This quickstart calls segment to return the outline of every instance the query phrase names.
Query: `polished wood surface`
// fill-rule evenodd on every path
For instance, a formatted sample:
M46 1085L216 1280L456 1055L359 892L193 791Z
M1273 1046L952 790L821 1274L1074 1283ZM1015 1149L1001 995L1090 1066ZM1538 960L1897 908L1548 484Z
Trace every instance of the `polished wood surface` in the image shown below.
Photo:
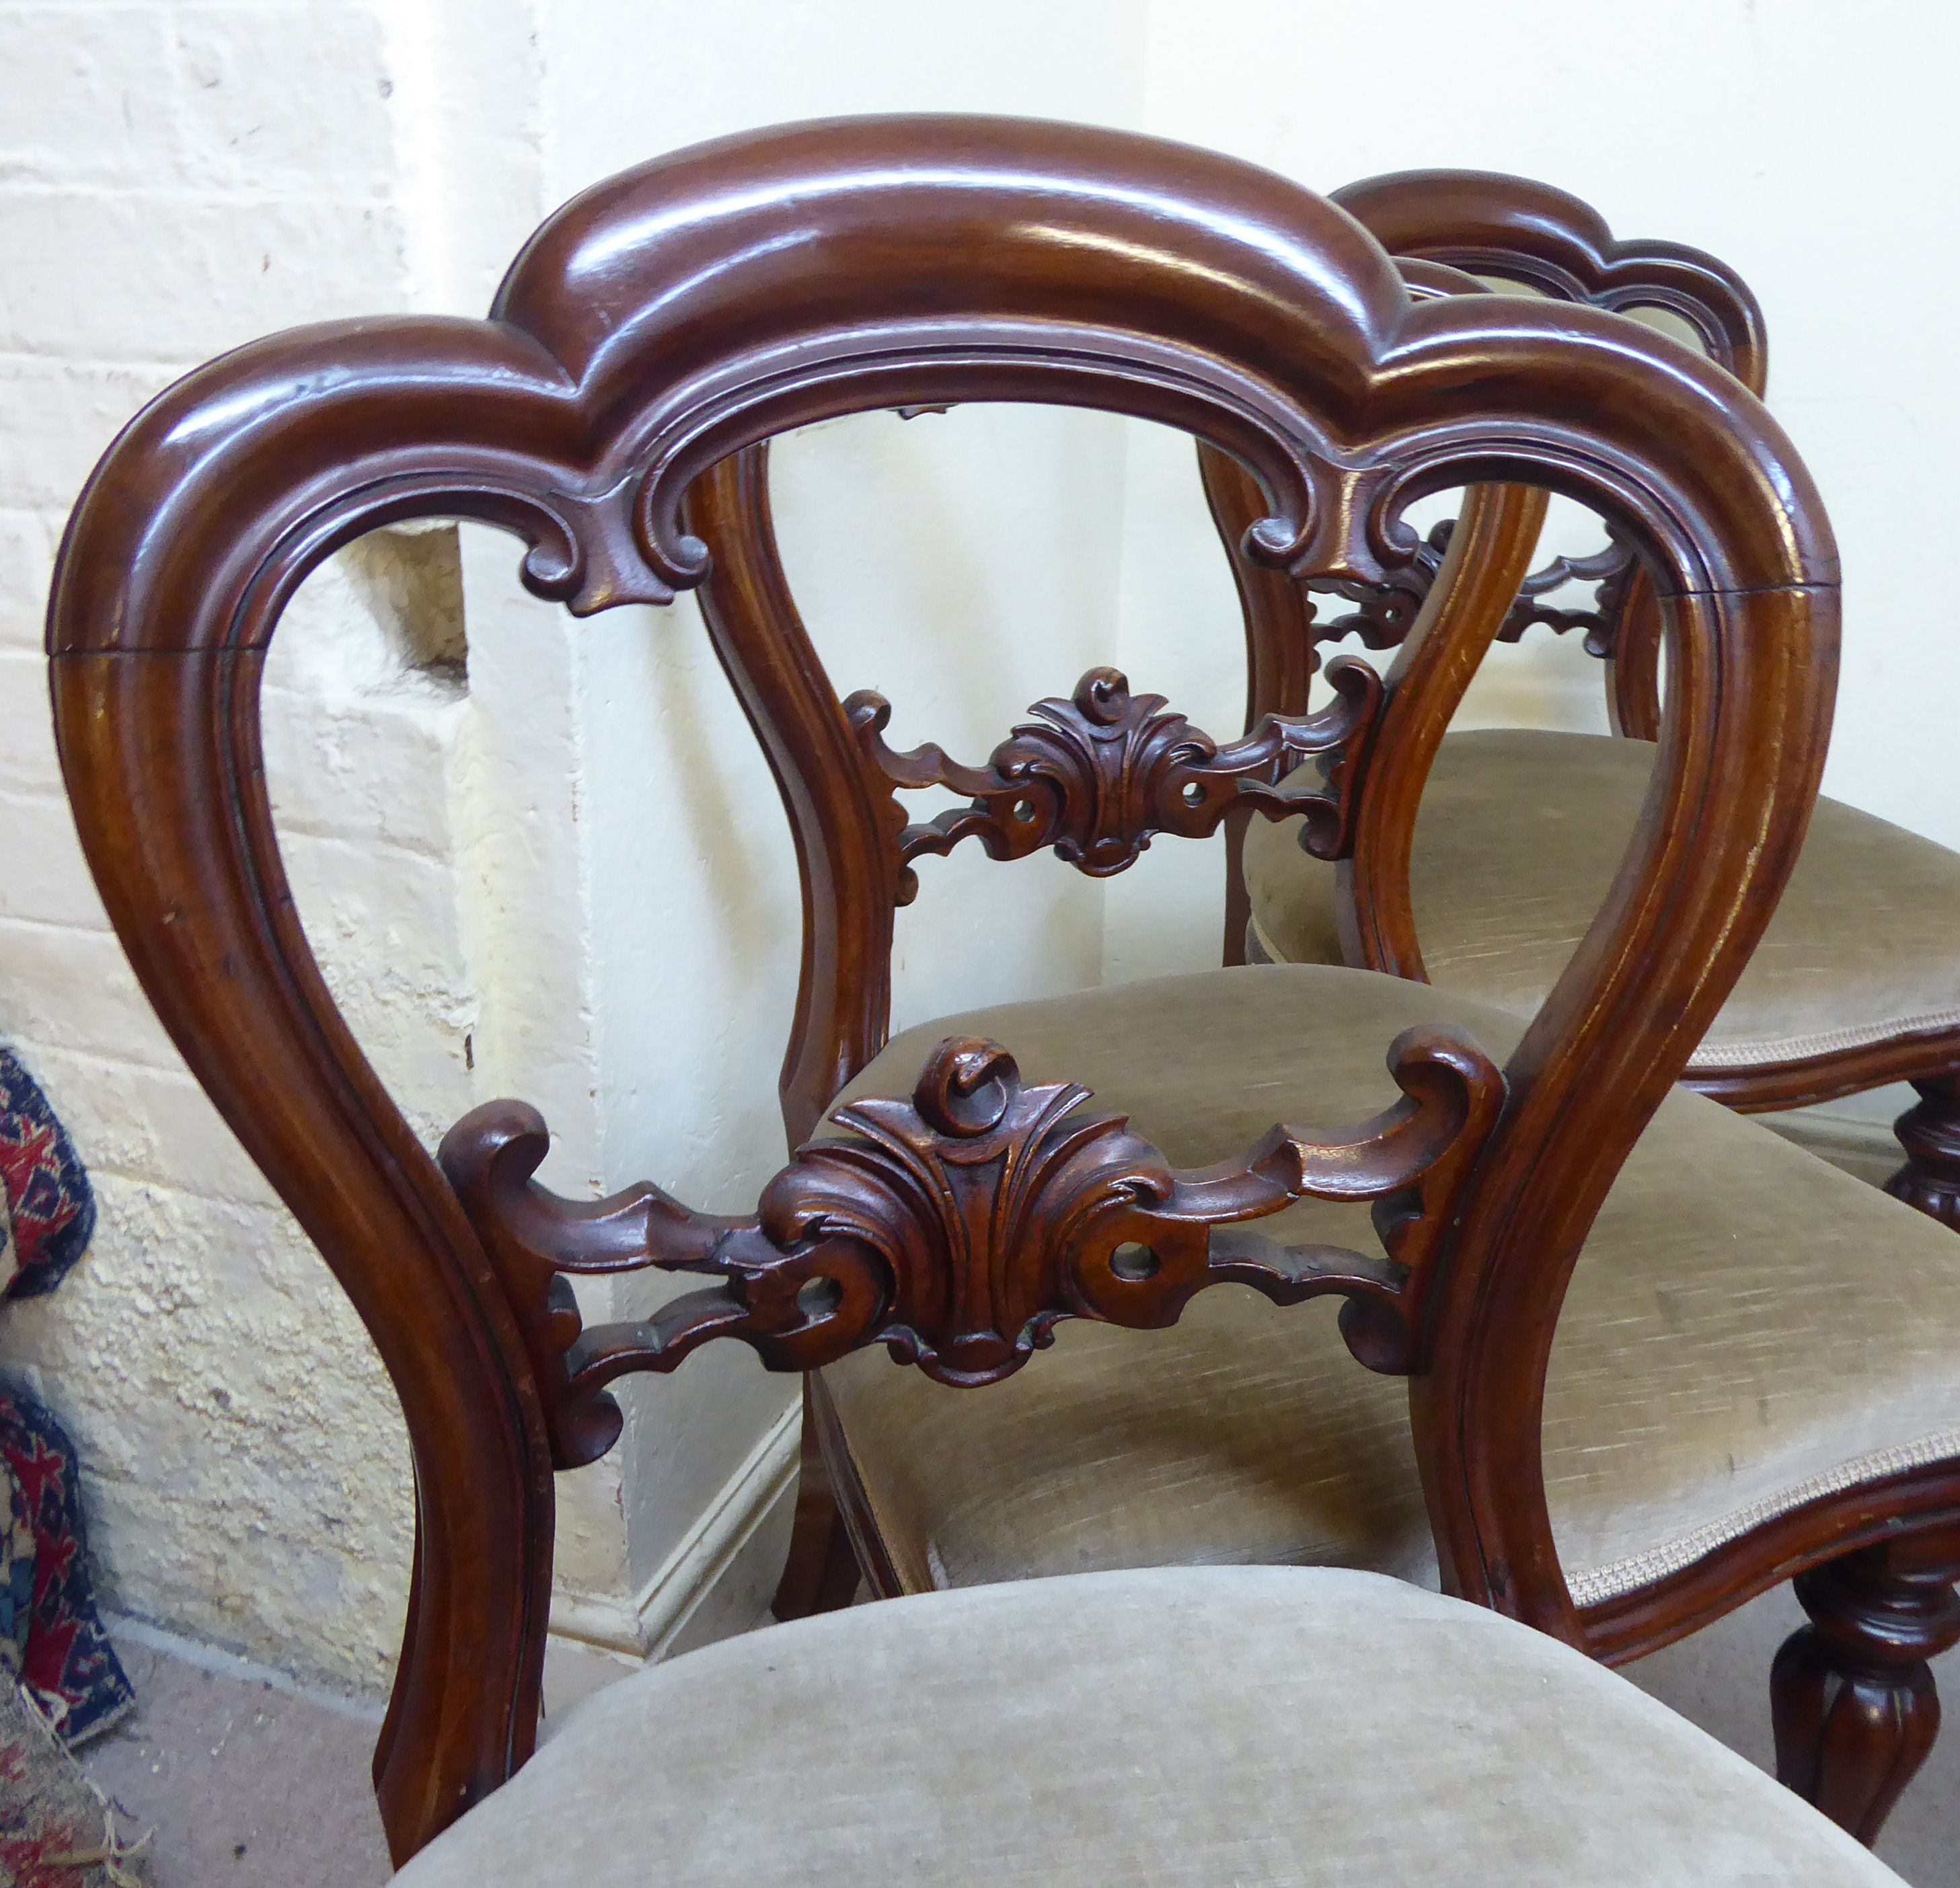
M1456 524L1437 576L1385 677L1379 731L1354 794L1354 839L1338 861L1336 914L1344 955L1352 963L1426 981L1411 887L1411 851L1422 791L1454 712L1509 608L1534 552L1546 509L1546 494L1529 488L1490 488L1473 492Z
M1277 1125L1239 1159L1181 1172L1118 1116L1083 1110L1092 1091L1072 1082L1023 1085L1013 1056L998 1042L951 1036L931 1052L909 1098L861 1098L834 1114L835 1132L805 1143L767 1185L752 1218L702 1215L644 1183L597 1203L560 1199L534 1182L549 1138L537 1113L519 1102L486 1103L451 1128L439 1157L523 1326L559 1467L581 1466L612 1446L622 1418L605 1386L627 1373L672 1371L705 1341L740 1338L772 1369L809 1371L875 1342L943 1384L978 1388L1020 1371L1064 1317L1081 1317L1141 1329L1169 1326L1196 1292L1219 1282L1248 1285L1279 1304L1337 1294L1351 1348L1371 1367L1401 1374L1419 1356L1446 1218L1503 1106L1504 1080L1489 1058L1457 1031L1412 1028L1391 1046L1391 1070L1404 1100L1331 1139ZM1223 1234L1307 1198L1398 1202L1385 1238L1388 1262L1329 1246L1296 1251ZM588 1329L581 1325L568 1278L651 1267L708 1275L716 1284L670 1300L651 1319Z
M1286 575L1236 553L1265 507L1255 481L1230 455L1199 445L1198 456L1203 488L1215 527L1226 545L1246 629L1248 692L1245 726L1251 729L1267 714L1301 714L1306 711L1312 677L1319 665L1312 630L1316 613L1307 587ZM1252 815L1250 808L1230 811L1223 823L1227 890L1222 961L1227 966L1242 964L1251 909L1242 867L1244 837Z
M1247 729L1272 716L1303 716L1319 661L1316 644L1333 633L1317 627L1314 591L1330 587L1362 603L1362 613L1334 627L1364 625L1362 639L1370 648L1399 645L1416 625L1433 619L1427 606L1447 555L1443 545L1402 534L1389 575L1376 584L1348 581L1312 569L1286 574L1260 566L1246 552L1265 508L1258 483L1229 455L1202 441L1197 448L1201 478L1214 523L1227 547L1245 625L1248 680ZM1545 514L1544 495L1519 487L1495 503L1473 492L1465 519L1471 535L1460 545L1450 572L1478 570L1485 559L1508 575L1514 596L1527 565L1516 560L1514 539L1528 560ZM1392 852L1380 850L1379 832L1371 833L1361 870L1380 874L1368 890L1372 925L1395 935L1403 960L1420 963L1408 904L1405 861L1398 872ZM1481 594L1462 599L1452 613L1459 626L1448 640L1462 686L1438 712L1444 724L1492 635L1503 635L1513 614L1510 598ZM1222 961L1228 966L1244 963L1250 909L1242 868L1244 836L1254 810L1249 806L1232 808L1225 819L1227 899ZM1413 300L1486 292L1474 276L1424 258L1397 257L1397 267ZM1351 832L1335 851L1307 839L1316 856L1347 860L1355 850ZM1354 925L1352 893L1343 866L1343 930ZM1328 666L1328 680L1353 673L1355 665L1338 660ZM1347 756L1351 776L1368 763L1359 751ZM1363 800L1351 779L1347 797L1357 805ZM1477 628L1488 615L1489 632Z
M1663 310L1688 324L1707 354L1760 397L1765 393L1769 355L1764 315L1753 293L1737 272L1707 253L1668 241L1618 239L1592 206L1548 183L1499 174L1426 169L1391 174L1344 186L1333 197L1394 253L1528 288L1553 299L1626 314L1643 309ZM1584 628L1587 649L1608 661L1608 702L1616 731L1650 740L1659 731L1660 619L1653 595L1624 539L1612 538L1596 575L1602 586L1593 610L1561 620L1536 601L1565 575L1557 561L1525 584L1500 635L1513 641L1541 621L1556 629Z
M1333 196L1411 268L1421 263L1484 280L1520 283L1550 298L1614 310L1664 310L1687 323L1710 356L1761 397L1765 390L1769 357L1765 323L1758 301L1736 272L1707 253L1666 241L1618 240L1591 206L1548 183L1490 173L1433 169L1396 173L1347 186ZM1960 1231L1960 1028L1914 1031L1798 1059L1688 1073L1688 1084L1741 1112L1771 1112L1816 1104L1899 1081L1912 1081L1921 1098L1896 1124L1905 1162L1888 1185L1892 1194ZM1443 561L1447 527L1382 584L1344 587L1363 606L1355 616L1321 625L1309 597L1244 573L1244 559L1235 556L1252 661L1248 726L1262 714L1303 707L1314 644L1354 632L1371 648L1395 647L1406 636ZM1609 660L1608 703L1615 731L1653 739L1660 727L1661 613L1644 571L1606 556L1596 609L1551 622L1554 629L1583 629L1588 649ZM1384 928L1349 939L1349 962L1421 976L1421 954L1392 916ZM1227 548L1236 546L1258 503L1253 489L1208 463L1207 492ZM1564 573L1558 560L1524 579L1497 638L1514 639L1548 613L1538 600ZM1357 859L1382 858L1389 870L1389 911L1413 836L1392 819L1373 826ZM1235 832L1229 858L1224 962L1242 962L1247 901ZM1414 820L1420 785L1404 810Z
M661 160L587 192L538 232L482 323L402 315L303 330L234 352L161 395L104 457L70 521L48 631L58 740L84 847L142 985L197 1075L350 1292L402 1397L418 1480L417 1580L377 1785L396 1855L409 1854L523 1761L533 1735L550 1565L552 1467L609 1440L608 1379L730 1335L783 1368L884 1340L954 1382L1021 1367L1058 1314L1157 1321L1215 1275L1347 1297L1350 1341L1377 1367L1408 1371L1427 1490L1448 1587L1583 1644L1551 1539L1538 1460L1538 1398L1565 1279L1613 1175L1733 983L1790 870L1815 793L1834 683L1837 565L1828 524L1800 460L1736 380L1597 310L1462 295L1414 302L1387 256L1348 218L1283 180L1223 158L1134 136L1015 120L915 117L838 121L735 137ZM256 706L265 645L305 572L362 530L416 514L487 518L525 539L524 581L581 613L701 583L740 491L724 462L783 428L858 409L985 399L1064 400L1181 425L1244 466L1265 501L1245 543L1262 566L1373 583L1408 556L1402 507L1449 487L1550 487L1594 506L1637 548L1668 620L1670 692L1648 812L1605 908L1500 1077L1448 1039L1402 1040L1402 1106L1341 1135L1274 1132L1223 1169L1179 1174L1121 1122L1068 1110L1069 1084L1022 1085L1007 1044L942 1044L907 1100L870 1104L791 1157L749 1216L712 1220L649 1187L596 1205L552 1201L528 1177L544 1127L515 1103L470 1116L447 1144L453 1185L409 1132L337 1013L293 912L266 800ZM797 845L808 931L785 1109L794 1133L884 1040L891 915L906 870L892 782L808 647L762 597L760 572L717 639L783 791ZM1233 1225L1306 1190L1424 1189L1402 1278L1280 1269L1234 1245ZM705 1287L640 1326L580 1329L565 1274L652 1262L703 1274ZM1115 823L1059 818L1055 830L1134 843L1181 791L1127 797ZM1449 584L1432 635L1485 635L1488 586ZM1011 1215L961 1149L1028 1178ZM1218 791L1220 747L1198 743L1183 784ZM1850 1511L1817 1504L1819 1539Z
M1101 667L1086 673L1068 699L1045 698L979 769L953 762L935 743L897 753L883 740L891 705L870 691L853 695L844 705L871 766L896 790L944 786L969 797L968 805L901 828L897 843L907 871L918 856L945 854L964 838L978 837L990 858L1009 861L1047 848L1090 876L1108 877L1128 868L1158 834L1206 837L1233 809L1303 818L1302 845L1316 857L1339 858L1352 842L1349 783L1371 740L1382 695L1379 677L1364 664L1351 661L1329 669L1337 702L1318 715L1267 715L1242 740L1222 747L1154 694L1134 696L1121 672ZM1281 783L1309 759L1325 756L1332 768L1325 788L1282 790ZM900 896L916 893L915 874Z
M1953 1583L1960 1573L1960 1536L1876 1544L1804 1572L1794 1588L1812 1622L1782 1646L1773 1667L1771 1683L1778 1778L1864 1842L1873 1843L1898 1797L1930 1751L1940 1723L1939 1705L1929 1660L1960 1643L1960 1599Z

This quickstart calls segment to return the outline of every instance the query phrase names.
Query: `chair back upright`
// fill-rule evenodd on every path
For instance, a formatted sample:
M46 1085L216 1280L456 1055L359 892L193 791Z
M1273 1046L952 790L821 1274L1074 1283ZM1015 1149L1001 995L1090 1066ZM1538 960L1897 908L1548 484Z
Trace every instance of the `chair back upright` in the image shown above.
M1246 651L1249 730L1270 715L1304 715L1319 664L1316 591L1330 588L1366 604L1367 645L1398 650L1384 677L1376 736L1352 764L1345 787L1351 810L1338 851L1330 852L1309 829L1300 842L1310 852L1338 861L1336 914L1347 961L1425 981L1408 882L1414 804L1454 708L1492 641L1504 632L1527 576L1548 507L1545 492L1529 486L1473 488L1440 549L1403 533L1398 566L1389 581L1360 584L1324 571L1278 569L1255 560L1248 547L1266 507L1255 479L1227 454L1201 440L1196 454L1211 517L1223 542L1240 603ZM1227 966L1244 963L1251 904L1243 868L1246 835L1255 812L1249 805L1229 810L1223 823L1227 890L1222 960ZM1467 272L1421 257L1397 256L1397 266L1414 300L1488 291Z

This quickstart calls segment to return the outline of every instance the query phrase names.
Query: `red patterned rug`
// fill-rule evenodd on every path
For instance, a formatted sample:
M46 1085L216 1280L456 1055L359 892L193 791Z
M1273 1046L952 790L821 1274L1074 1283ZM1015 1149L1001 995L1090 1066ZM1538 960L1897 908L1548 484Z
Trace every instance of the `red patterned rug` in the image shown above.
M75 1449L50 1412L19 1386L0 1383L0 1888L130 1888L147 1880L139 1858L119 1832L113 1808L77 1765L67 1747L107 1729L131 1708L133 1695L97 1617L91 1588ZM22 1298L52 1291L82 1253L93 1227L95 1208L84 1170L65 1132L16 1057L0 1049L0 1297Z
M119 1829L114 1810L68 1754L50 1724L18 1685L0 1683L0 1883L5 1888L142 1888L148 1881L138 1843L129 1842Z
M68 1745L78 1745L113 1727L134 1705L133 1692L99 1619L91 1590L75 1450L51 1414L18 1386L0 1380L0 1683L17 1679Z
M0 1380L0 1679L18 1678L71 1746L107 1730L132 1707L133 1694L99 1622L91 1591L76 1450L52 1413L20 1385ZM16 1300L51 1292L83 1253L93 1228L96 1209L86 1173L72 1141L37 1086L11 1052L0 1049L0 1297Z

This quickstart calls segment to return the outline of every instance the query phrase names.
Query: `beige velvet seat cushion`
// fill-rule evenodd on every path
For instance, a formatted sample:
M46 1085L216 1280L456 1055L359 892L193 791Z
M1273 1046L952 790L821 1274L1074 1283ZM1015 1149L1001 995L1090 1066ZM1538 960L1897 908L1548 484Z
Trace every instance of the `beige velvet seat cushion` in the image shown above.
M1461 1888L1898 1887L1898 1877L1792 1794L1616 1676L1564 1646L1488 1612L1366 1575L1278 1568L1157 1570L1033 1582L887 1602L747 1635L652 1668L591 1699L517 1777L406 1866L401 1888L674 1888L1080 1883L1081 1888L1371 1888L1427 1882Z
M1526 1018L1533 1014L1603 902L1643 801L1655 750L1647 742L1539 731L1500 730L1452 734L1443 741L1421 807L1411 861L1411 897L1429 976ZM1799 863L1765 937L1690 1065L1691 1069L1740 1068L1812 1056L1913 1032L1960 1027L1960 854L1842 804L1820 798ZM1335 870L1298 848L1298 821L1254 822L1247 837L1244 867L1256 944L1266 958L1279 962L1341 962L1334 913Z
M1960 1453L1960 1237L1713 1102L1678 1090L1659 1110L1612 1191L1573 1278L1548 1372L1544 1435L1551 1521L1568 1580L1581 1604L1640 1586L1824 1489ZM1202 1293L1171 1330L1139 1332L1072 1321L1013 1379L979 1393L948 1390L870 1351L823 1372L879 1525L908 1590L1118 1566L1242 1562L1357 1566L1435 1584L1435 1557L1411 1449L1405 1385L1354 1364L1338 1336L1331 1300L1280 1309L1243 1287ZM1385 1046L1414 1022L1457 1021L1501 1059L1521 1030L1516 1019L1436 987L1328 966L1276 965L1160 980L946 1018L899 1036L846 1092L907 1092L932 1043L950 1033L993 1036L1017 1052L1025 1080L1079 1079L1184 1166L1240 1152L1275 1120L1322 1129L1355 1123L1394 1100ZM1306 1202L1262 1225L1277 1238L1379 1251L1366 1208Z

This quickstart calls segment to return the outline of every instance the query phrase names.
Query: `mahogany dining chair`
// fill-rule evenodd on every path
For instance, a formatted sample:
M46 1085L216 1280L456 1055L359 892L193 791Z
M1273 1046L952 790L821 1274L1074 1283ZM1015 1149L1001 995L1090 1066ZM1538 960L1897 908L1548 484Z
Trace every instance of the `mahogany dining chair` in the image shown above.
M1820 1766L1803 1787L1841 1822L1878 1738L1844 1740L1845 1699L1902 1703L1878 1797L1894 1794L1930 1714L1921 1654L1960 1632L1942 1575L1955 1491L1946 1460L1852 1474L1765 1521L1710 1482L1726 1402L1673 1447L1563 1428L1568 1367L1619 1374L1621 1418L1682 1377L1767 1355L1761 1304L1698 1297L1694 1276L1750 1277L1768 1258L1737 1202L1777 1217L1782 1262L1824 1269L1830 1241L1882 1245L1936 1318L1936 1227L1673 1085L1767 920L1814 799L1834 680L1835 563L1828 526L1795 453L1732 380L1596 310L1410 297L1385 253L1324 202L1239 163L1144 138L1011 119L841 119L721 139L602 183L546 221L481 323L402 314L303 329L234 351L161 394L110 447L76 506L56 571L48 640L60 758L89 863L142 984L192 1069L357 1306L402 1399L416 1473L417 1551L402 1654L374 1771L390 1842L412 1884L942 1880L1330 1882L1431 1872L1469 1883L1893 1880L1806 1806L1583 1657L1672 1635L1799 1565L1830 1599L1788 1719ZM705 1215L648 1184L599 1202L560 1199L535 1183L549 1130L519 1102L473 1110L431 1155L366 1061L314 963L288 890L262 764L256 698L269 638L304 573L367 530L422 514L487 520L526 540L524 581L581 616L714 581L711 635L783 791L803 880L806 956L784 1094L819 1097L819 1118L746 1216ZM1436 676L1496 630L1519 573L1488 558L1541 482L1583 492L1638 546L1669 626L1673 680L1647 811L1586 947L1529 1024L1441 989L1340 966L1248 966L951 1018L884 1042L892 918L921 858L972 834L1004 858L1052 845L1093 872L1242 807L1308 816L1338 855L1376 777L1393 778ZM1484 481L1389 677L1343 669L1335 706L1218 745L1109 671L1093 671L975 770L885 747L882 702L836 691L762 561L720 566L756 505L754 444L788 428L873 407L984 400L1062 400L1176 425L1234 455L1268 498L1251 540L1276 568L1374 580L1394 510L1421 490ZM854 1362L923 1390L934 1461L1039 1534L1061 1491L996 1450L1027 1424L1023 1385L1060 1387L1073 1499L1119 1510L1183 1406L1141 1360L1207 1350L1217 1415L1253 1434L1274 1381L1342 1469L1371 1562L1441 1581L1446 1597L1335 1565L1121 1568L845 1610L695 1652L603 1693L531 1757L550 1588L554 1477L602 1455L622 1427L607 1385L724 1338L834 1384L849 1464L878 1434ZM647 1320L582 1329L571 1280L655 1266L701 1281ZM1588 1589L1693 1524L1727 1543L1726 1574ZM1885 1304L1840 1301L1822 1275L1794 1307L1854 1348L1889 1337ZM1857 1447L1940 1377L1887 1353ZM1683 1275L1666 1340L1589 1261L1604 1244L1647 1293ZM1779 1407L1773 1458L1731 1461L1731 1482L1817 1469ZM967 810L908 826L900 789L973 778ZM1312 1450L1258 1469L1313 1506L1331 1483ZM1083 1335L1105 1332L1118 1393L1084 1399ZM1184 1559L1257 1558L1227 1525ZM1246 1306L1284 1347L1237 1352ZM1280 788L1309 753L1328 777Z
M1949 1235L1760 1129L1682 1096L1661 1107L1590 1231L1554 1345L1510 1382L1510 1464L1439 1466L1424 1429L1432 1373L1415 1374L1409 1416L1392 1384L1352 1374L1341 1341L1391 1373L1408 1358L1369 1350L1363 1311L1328 1324L1271 1326L1231 1295L1193 1307L1172 1335L1143 1345L1121 1330L1071 1329L1049 1366L970 1415L920 1378L854 1358L806 1380L805 1476L779 1609L784 1617L848 1603L861 1572L887 1595L1086 1568L1230 1560L1357 1565L1478 1593L1619 1661L1658 1648L1794 1574L1814 1620L1783 1648L1772 1683L1783 1775L1869 1837L1922 1756L1937 1718L1926 1660L1960 1632L1948 1576L1960 1555L1939 1523L1898 1529L1896 1501L1944 1514L1960 1422L1945 1338L1960 1309ZM1122 870L1154 832L1198 833L1273 813L1255 791L1223 798L1186 780L1184 810L1163 801L1167 771L1214 750L1183 719L1106 671L1045 703L980 767L886 746L884 702L861 694L843 704L876 792L950 786L972 803L919 826L885 815L898 840L892 903L918 894L915 863L971 836L1000 859L1048 846L1089 872ZM1386 679L1367 738L1302 761L1292 787L1338 799L1290 817L1369 923L1386 928L1395 912L1394 856L1456 702L1525 581L1544 496L1513 484L1476 492ZM960 1027L1043 1042L1050 1062L1129 1101L1160 1065L1159 1029L1204 1045L1177 1070L1181 1096L1204 1083L1217 1114L1170 1151L1193 1161L1219 1157L1294 1080L1265 1065L1319 1004L1214 1007L1220 985L1172 981L958 1017ZM888 925L807 887L805 982L782 1088L793 1141L813 1131L848 1077L847 1101L927 1046L917 1030L884 1047ZM737 686L771 640L808 648L768 517L766 460L752 448L702 481L689 515L715 556L703 610ZM1544 1597L1520 1598L1518 1549L1465 1570L1438 1562L1437 1485L1463 1473L1481 1489L1527 1485ZM1605 952L1656 1024L1684 1017L1642 950L1615 957L1602 931L1629 892L1608 874L1587 947L1558 989L1580 1001ZM1296 600L1310 582L1367 583L1324 549L1269 569L1270 525L1240 518L1241 585ZM1733 380L1682 348L1608 315L1625 345L1647 347L1658 371L1728 388L1758 424L1761 411ZM1379 1237L1382 1211L1298 1208L1301 1237L1351 1252ZM1252 671L1301 673L1302 641L1263 635L1249 612ZM835 855L837 842L795 813L808 788L776 760L806 860ZM1372 673L1351 663L1332 670L1337 722L1372 698ZM1569 1256L1519 1291L1538 1317L1557 1313ZM1519 1043L1524 1018L1486 1004L1474 1024L1486 1045ZM1634 593L1662 625L1661 568L1645 551ZM1791 524L1799 508L1780 470L1760 476L1764 504ZM1483 319L1536 330L1557 308L1513 302ZM1376 546L1398 541L1387 505L1354 521ZM1537 460L1541 479L1583 492L1569 466ZM1621 541L1639 546L1639 526L1601 505ZM1360 1041L1381 1025L1355 994ZM1323 1087L1334 1034L1316 1025ZM1365 1082L1372 1057L1358 1048L1347 1079ZM1888 1289L1872 1292L1873 1254L1883 1253ZM746 694L759 728L781 712Z

